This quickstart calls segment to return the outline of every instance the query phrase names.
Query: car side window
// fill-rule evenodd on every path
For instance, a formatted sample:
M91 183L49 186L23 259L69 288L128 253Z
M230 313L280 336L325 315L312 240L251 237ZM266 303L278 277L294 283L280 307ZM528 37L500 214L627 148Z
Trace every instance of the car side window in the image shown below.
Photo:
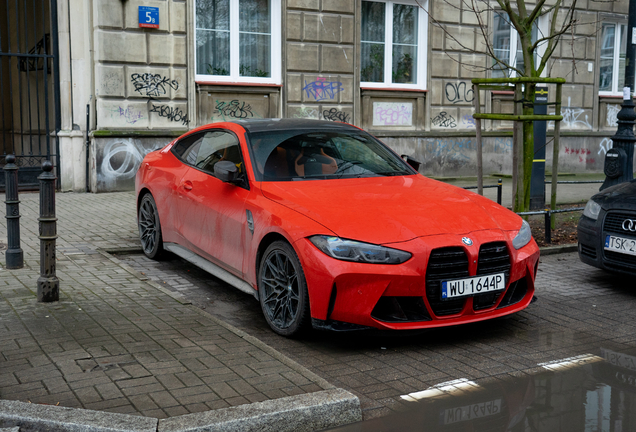
M205 133L200 145L194 166L214 176L214 165L220 161L230 161L236 165L240 172L243 172L243 162L241 156L238 139L233 134L223 131L211 131Z
M202 133L195 133L184 138L177 142L171 149L172 153L180 159L188 164L193 165L196 161L196 159L203 135Z

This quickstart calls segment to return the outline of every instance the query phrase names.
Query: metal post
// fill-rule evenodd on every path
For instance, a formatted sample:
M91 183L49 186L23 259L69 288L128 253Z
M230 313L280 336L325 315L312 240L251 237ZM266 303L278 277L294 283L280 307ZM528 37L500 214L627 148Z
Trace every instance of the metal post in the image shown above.
M545 217L545 243L547 244L551 244L551 211L547 210L544 215Z
M475 120L476 135L477 147L477 169L478 167L477 184L478 194L483 196L483 147L482 140L481 119L477 118ZM479 84L473 84L472 87L474 96L473 101L474 105L475 113L480 113L480 95Z
M18 168L15 164L16 159L15 155L6 155L6 161L5 170L6 208L7 229L8 249L5 255L7 269L19 269L23 267L23 252L20 246L20 226L19 221L20 217L19 210L18 181Z
M500 206L502 203L502 178L498 179L497 190L497 202Z
M40 237L40 276L37 282L37 296L38 302L51 302L59 300L59 281L56 275L56 235L55 198L55 184L57 177L52 171L53 167L52 163L47 159L42 165L43 173L37 178L40 182L40 208L39 227Z
M623 99L622 108L617 115L617 120L618 126L616 134L611 137L614 147L606 152L604 171L606 178L600 190L621 183L633 180L633 168L634 146L636 142L636 137L633 131L636 114L634 110L635 105L632 98L631 92L627 86L623 90Z
M553 147L552 166L551 189L551 200L550 209L555 211L556 207L557 196L558 174L559 155L560 147L560 130L561 120L556 120L554 128ZM562 91L562 85L557 83L556 96L555 114L559 115L561 113ZM550 226L555 227L555 221L553 216Z

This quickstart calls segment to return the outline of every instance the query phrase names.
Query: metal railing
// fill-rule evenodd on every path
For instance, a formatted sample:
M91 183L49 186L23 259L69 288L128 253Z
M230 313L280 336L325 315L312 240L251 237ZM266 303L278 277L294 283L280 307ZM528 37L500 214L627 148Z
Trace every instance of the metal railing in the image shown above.
M500 206L502 203L502 179L498 179L498 184L496 185L481 185L482 189L489 188L497 188L497 202ZM466 186L468 187L463 187L463 189L477 189L481 186Z
M579 211L583 211L585 207L576 207L578 208L573 208L552 210L548 209L540 211L520 212L515 214L522 216L539 215L544 214L545 231L545 235L544 240L546 244L551 244L551 235L552 227L551 218L553 214L570 212Z

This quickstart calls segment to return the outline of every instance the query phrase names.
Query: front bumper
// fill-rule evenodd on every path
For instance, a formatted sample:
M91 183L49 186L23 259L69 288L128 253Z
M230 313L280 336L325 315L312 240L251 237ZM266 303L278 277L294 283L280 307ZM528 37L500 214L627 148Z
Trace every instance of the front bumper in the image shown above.
M454 325L479 321L502 316L522 310L531 302L534 292L534 284L539 254L539 250L534 240L518 251L513 248L509 239L502 232L482 231L469 234L474 243L469 247L462 243L462 235L447 234L416 239L387 246L410 252L413 256L409 261L398 265L386 265L355 263L337 260L323 254L308 239L302 239L294 244L302 263L309 292L312 319L316 322L322 322L321 327L328 328L330 322L354 324L360 326L384 329L416 329ZM487 259L480 257L480 250L486 249L488 245L496 245L498 250L503 248L507 251L509 265L506 271L506 290L448 301L440 299L439 287L442 280L490 274L484 268ZM461 276L451 272L433 277L429 262L431 255L438 256L439 251L448 251L457 256L465 254L465 269ZM440 264L445 263L443 256Z
M597 220L582 216L577 227L578 245L578 251L581 261L598 268L620 273L631 274L636 274L636 257L606 250L604 248L605 239L608 234L618 235L619 237L635 238L631 233L613 232L603 230L603 224L608 213L601 211ZM632 217L636 218L636 213Z

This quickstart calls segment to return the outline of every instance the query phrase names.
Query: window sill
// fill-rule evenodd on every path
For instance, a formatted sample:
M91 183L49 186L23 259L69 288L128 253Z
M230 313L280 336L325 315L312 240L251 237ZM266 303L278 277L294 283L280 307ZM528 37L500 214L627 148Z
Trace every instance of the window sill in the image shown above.
M360 90L366 90L375 91L373 90L382 91L407 92L414 92L427 93L428 91L429 90L421 89L411 89L407 88L391 87L370 87L362 86L361 85Z
M224 86L231 86L254 87L267 87L282 88L282 84L266 83L260 83L238 82L214 81L195 80L195 83L201 85Z

